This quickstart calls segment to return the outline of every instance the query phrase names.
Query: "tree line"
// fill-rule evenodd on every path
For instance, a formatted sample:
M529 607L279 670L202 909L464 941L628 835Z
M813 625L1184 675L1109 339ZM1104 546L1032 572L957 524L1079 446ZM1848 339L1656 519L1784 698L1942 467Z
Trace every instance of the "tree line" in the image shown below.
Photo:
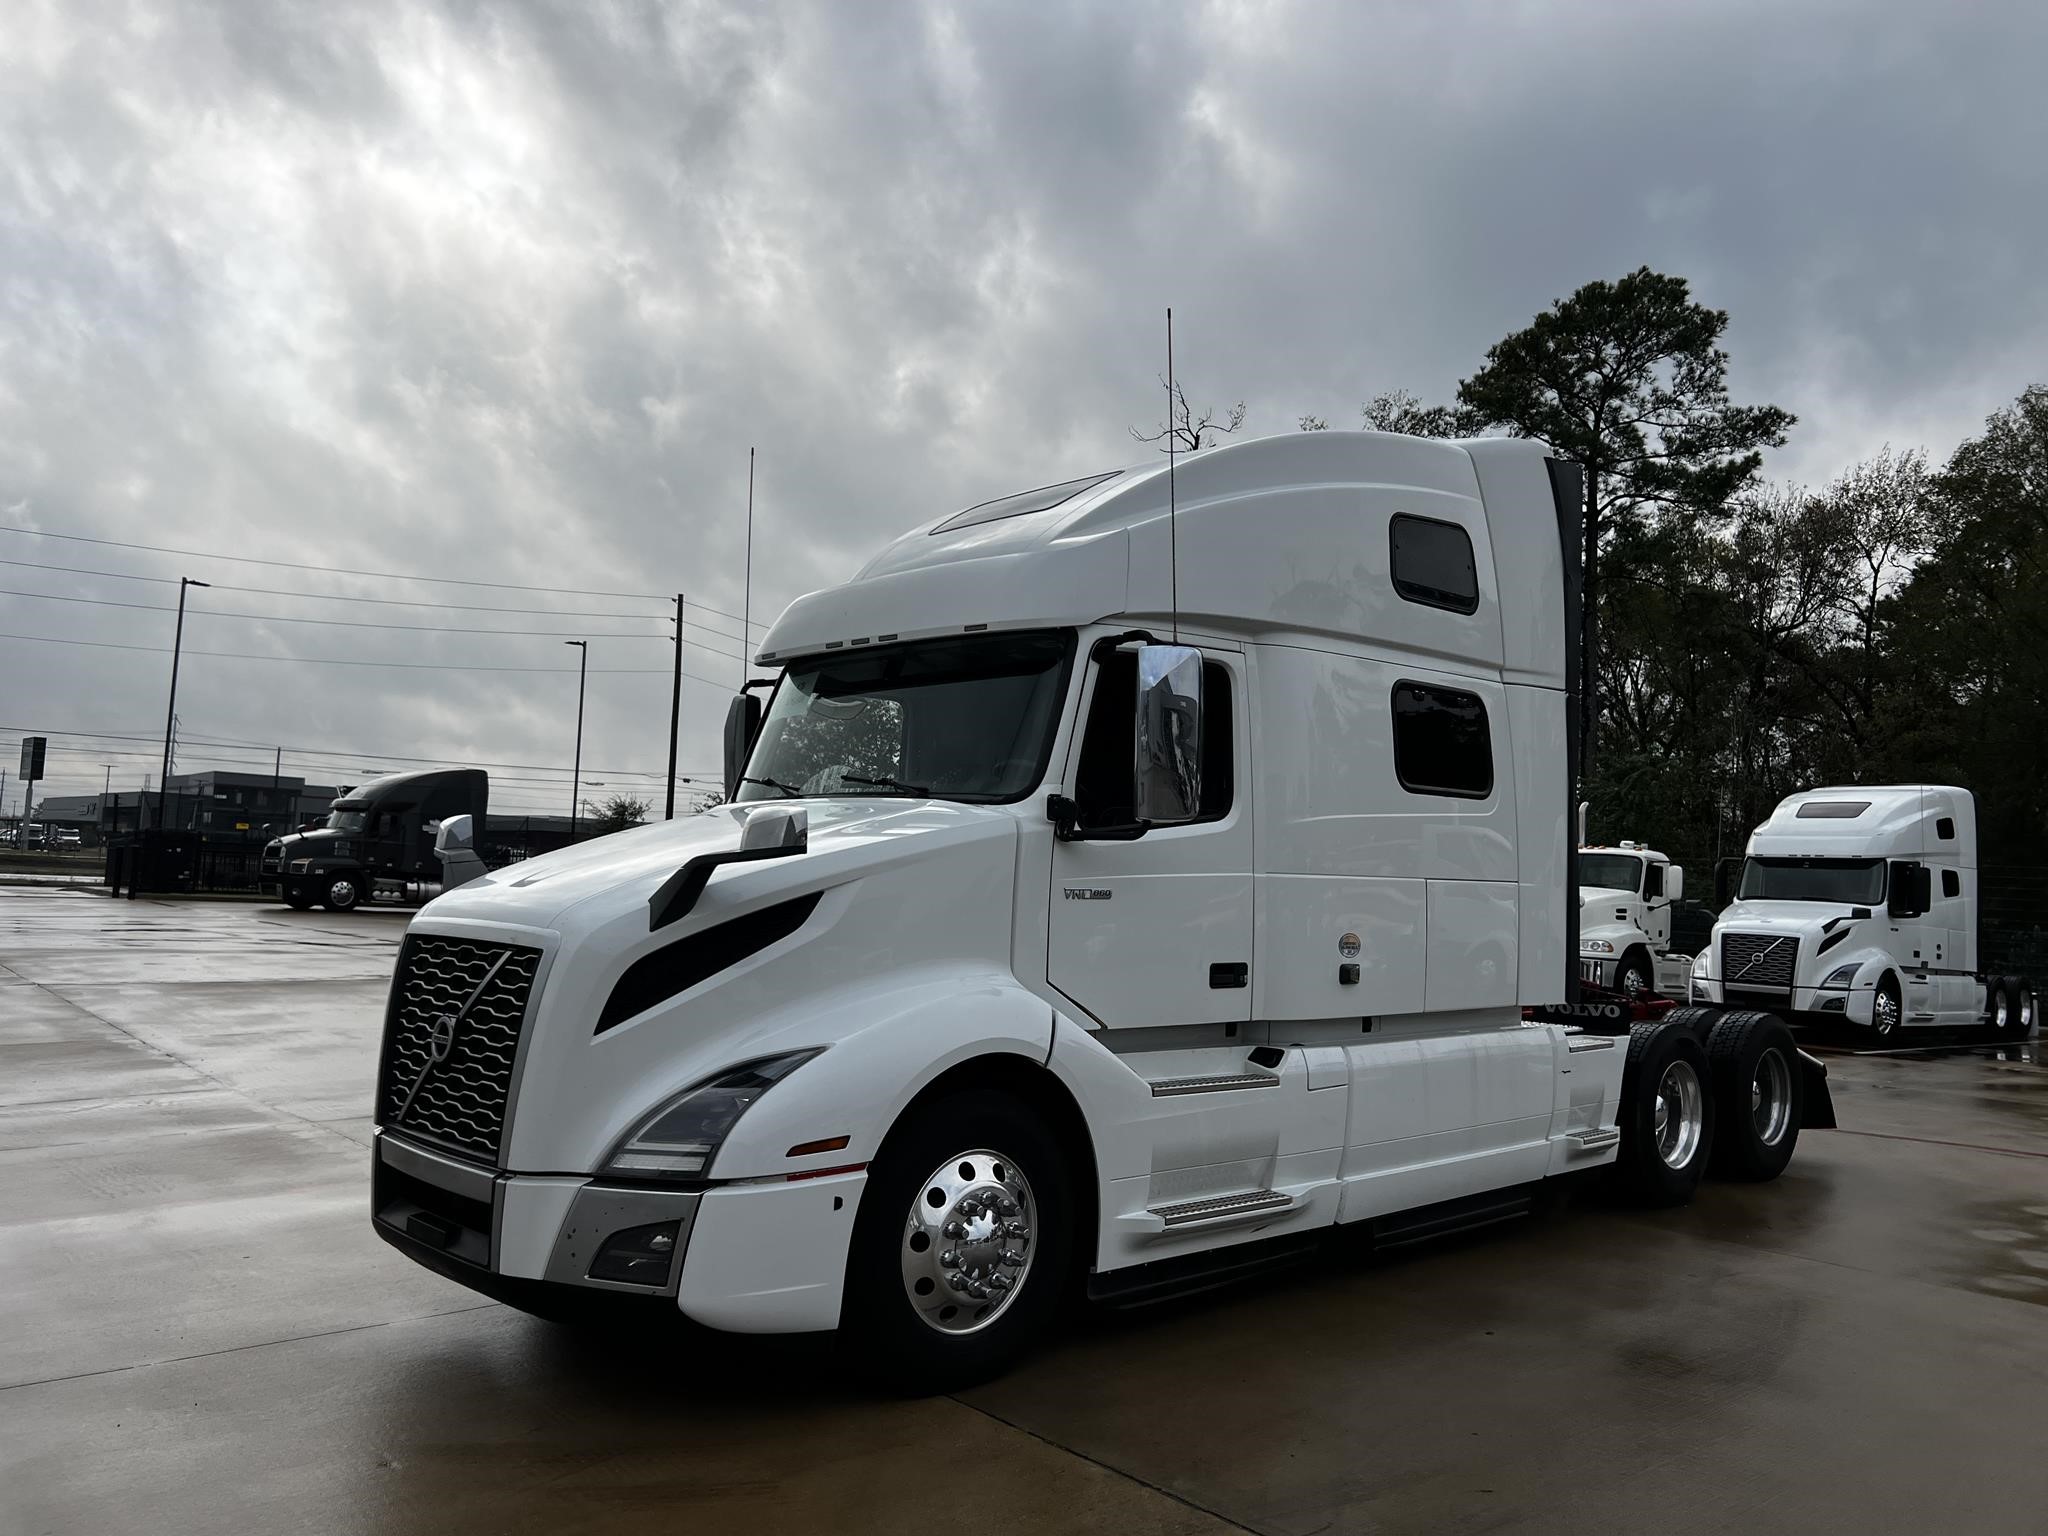
M1698 869L1740 852L1749 832L1788 792L1839 783L1952 782L1976 791L1986 864L2048 863L2048 386L2030 385L1937 463L1921 449L1886 448L1817 488L1768 481L1762 455L1787 441L1797 418L1777 405L1734 402L1727 386L1726 313L1695 302L1685 280L1646 269L1583 286L1492 347L1447 405L1391 390L1362 407L1363 427L1445 437L1501 432L1538 439L1587 469L1582 630L1582 787L1596 840L1643 839ZM1183 450L1236 428L1244 409L1196 415L1179 395L1165 429Z

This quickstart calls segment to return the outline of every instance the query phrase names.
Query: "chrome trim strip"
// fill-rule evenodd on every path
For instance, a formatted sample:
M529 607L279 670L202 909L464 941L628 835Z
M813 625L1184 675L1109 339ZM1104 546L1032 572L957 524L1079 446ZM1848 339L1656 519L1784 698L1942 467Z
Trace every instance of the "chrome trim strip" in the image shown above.
M397 1133L387 1130L376 1133L379 1155L384 1163L421 1181L463 1197L489 1203L493 1200L495 1177L492 1171L427 1150L401 1138Z

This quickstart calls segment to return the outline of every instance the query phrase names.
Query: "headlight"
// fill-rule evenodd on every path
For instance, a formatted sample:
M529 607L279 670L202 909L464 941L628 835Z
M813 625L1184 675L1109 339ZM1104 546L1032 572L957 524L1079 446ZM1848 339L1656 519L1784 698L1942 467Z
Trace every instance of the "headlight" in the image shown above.
M1847 988L1851 986L1860 967L1860 963L1842 966L1831 972L1821 984L1822 988Z
M741 1115L767 1090L822 1050L816 1048L753 1060L731 1068L691 1088L654 1111L614 1149L604 1164L604 1172L640 1175L701 1176Z
M1708 951L1703 951L1694 957L1691 968L1692 975L1697 978L1705 979L1708 975L1710 968L1710 955Z
M291 871L301 873L308 872L311 867L311 858L292 860L289 866Z
M1595 953L1610 954L1614 952L1614 945L1608 941L1595 939L1584 941L1582 946L1585 951Z

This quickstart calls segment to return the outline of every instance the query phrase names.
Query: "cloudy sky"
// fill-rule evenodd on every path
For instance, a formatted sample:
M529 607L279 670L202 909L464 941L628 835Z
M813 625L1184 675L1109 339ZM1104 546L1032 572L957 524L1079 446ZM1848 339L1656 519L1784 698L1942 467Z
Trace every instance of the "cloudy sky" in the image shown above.
M86 3L10 0L0 32L0 571L0 767L25 728L60 738L50 793L140 782L162 724L177 576L199 577L179 694L184 767L270 765L332 783L417 759L537 765L499 771L499 807L566 810L577 679L564 635L592 637L585 761L603 790L653 785L667 746L667 594L690 594L683 768L714 771L721 692L736 680L748 447L759 449L753 612L766 616L911 524L988 497L1141 458L1127 427L1157 419L1162 307L1174 304L1181 375L1199 402L1247 401L1249 431L1284 431L1305 411L1355 423L1358 401L1388 387L1444 399L1494 341L1582 282L1652 264L1728 311L1736 397L1780 403L1802 418L1771 474L1816 481L1886 443L1946 450L2048 366L2048 8L2035 3L1709 4L920 4ZM409 666L288 664L278 655Z

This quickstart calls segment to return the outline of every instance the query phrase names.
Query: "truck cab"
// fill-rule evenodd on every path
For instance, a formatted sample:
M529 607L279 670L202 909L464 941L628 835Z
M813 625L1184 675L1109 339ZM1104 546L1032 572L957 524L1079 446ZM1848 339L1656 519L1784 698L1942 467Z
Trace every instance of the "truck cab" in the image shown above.
M1622 1163L1665 1199L1688 1195L1707 1157L1719 1088L1685 1027L1621 1037L1522 1012L1573 995L1579 907L1568 884L1579 480L1535 443L1328 432L1274 438L1045 486L936 518L894 541L845 584L799 598L774 622L753 659L780 674L764 711L751 691L734 701L727 730L729 804L496 870L432 902L413 919L394 974L376 1090L372 1220L378 1236L450 1279L549 1317L637 1303L742 1333L841 1329L880 1375L923 1390L984 1376L1025 1351L1071 1294L1142 1296L1353 1223L1421 1233L1514 1213L1533 1181ZM1774 1172L1802 1120L1790 1045L1748 1023L1739 1062L1786 1086L1753 1151Z
M343 912L372 901L426 901L442 889L441 865L435 854L435 835L444 820L467 815L478 830L485 824L489 775L482 769L412 771L384 776L335 799L323 827L274 839L264 846L259 869L259 889L301 911L318 904Z
M1716 920L1711 945L1694 962L1693 997L1731 1005L1767 1007L1820 1022L1844 1022L1886 1041L1911 1028L1965 1028L1989 1021L2008 1034L2032 1029L2035 993L2023 978L1986 976L1979 969L1977 816L1975 798L1966 788L1936 785L1824 787L1787 797L1749 839L1735 900Z
M1685 999L1691 971L1691 958L1671 951L1673 912L1684 891L1684 869L1642 843L1625 840L1614 846L1581 846L1577 857L1580 973L1584 981L1629 994L1653 991L1667 997Z

